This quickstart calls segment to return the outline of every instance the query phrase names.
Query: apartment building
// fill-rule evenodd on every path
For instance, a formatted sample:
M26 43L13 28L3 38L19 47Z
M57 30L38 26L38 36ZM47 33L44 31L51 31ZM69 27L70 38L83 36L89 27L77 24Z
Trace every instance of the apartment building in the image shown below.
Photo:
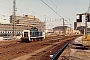
M30 15L25 15L21 16L16 16L16 19L15 24L21 24L27 27L32 27L30 26L35 27L37 27L40 31L44 31L46 24L45 26L45 22L41 22L39 18L34 17L36 16ZM11 15L10 18L10 23L13 23L13 15Z
M16 16L15 26L14 31L15 29L15 35L21 35L23 30L28 29L30 29L32 27L37 27L39 30L44 32L45 28L45 22L41 22L40 19L35 17L36 16L30 15L24 15L22 16ZM11 15L10 18L10 23L8 24L4 24L0 23L0 36L3 36L4 34L13 35L13 15Z

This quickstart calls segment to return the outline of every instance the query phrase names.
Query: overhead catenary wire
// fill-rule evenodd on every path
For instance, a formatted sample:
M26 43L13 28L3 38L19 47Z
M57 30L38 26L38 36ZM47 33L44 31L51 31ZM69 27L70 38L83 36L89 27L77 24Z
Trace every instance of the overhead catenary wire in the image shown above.
M59 9L61 8L58 8L58 6L51 0L50 0L53 4L53 5L60 10L65 17L68 17Z
M51 0L50 1L54 4L52 5L56 5L54 6L59 9L62 13L64 16L68 18L58 7L59 6L55 6L57 5ZM69 23L69 22L65 21L68 23ZM70 21L70 19L68 20Z
M2 0L0 0L0 3L6 3L3 5L7 4L11 6L12 5L14 4L9 4L12 2L7 0L6 1ZM12 1L13 3L13 0Z
M0 8L3 8L5 9L3 10L8 9L6 8L11 9L12 8L12 4L9 4L12 2L6 1L2 1L0 0L0 5L1 3ZM4 3L4 4L3 5L3 3ZM1 10L2 9L0 9L0 10ZM8 10L6 10L6 11L7 11Z
M10 4L11 2L10 1L0 1L0 3L5 3L4 5L0 6L4 8L8 8L6 9L6 12L9 12L9 11L7 11L7 9L11 9L13 4ZM24 13L27 13L30 12L30 10L24 7L24 8L21 8L21 6L16 7L18 10L17 12L19 11L21 13L22 12L24 14ZM8 7L7 6L5 6L5 4L8 5ZM13 12L11 11L9 14ZM20 10L20 11L19 10ZM18 13L17 14L18 14Z
M5 5L1 5L2 9L0 11L3 11L4 13L0 13L0 15L5 15L5 16L8 16L11 15L13 10L10 10L12 6L12 4L10 4L11 2L8 1L5 1L5 2L4 1L0 1L0 3L5 3ZM23 15L27 13L30 12L30 10L24 7L24 8L21 8L21 6L17 6L17 14L16 15L21 15L22 13ZM42 15L40 15L40 13L34 11L32 12L31 10L31 13L34 13L32 15L38 14L39 15L42 16ZM6 7L8 5L8 7ZM4 10L3 8L5 8ZM7 10L8 8L9 10ZM5 13L5 14L4 14Z
M61 15L52 8L46 3L42 0L41 1L46 5L54 12L60 17L62 18Z
M1 3L0 8L0 13L1 11L0 16L2 20L7 20L7 16L8 18L11 13L11 9L10 11L11 7L11 6L10 2L6 1L0 1L0 5ZM6 4L3 4L4 3Z
M54 6L59 9L65 17L69 19L67 22L66 18L65 21L66 21L69 26L70 24L68 21L70 21L71 18L69 18L60 10L61 9L57 7L59 6L55 6L57 5L51 0L50 1L54 4L52 5L56 5ZM90 11L90 3L89 6L88 10Z
M53 9L46 3L42 0L40 0L52 10L60 17L64 20L64 18L62 18L60 14ZM57 7L51 0L50 1ZM59 8L58 7L58 9L59 9Z
M53 9L46 3L42 0L41 1L46 5L54 12L60 17L62 18L63 22L63 31L64 31L63 35L65 35L64 23L64 17L63 19L59 13L58 13Z
M4 13L0 13L1 15L0 15L2 17L2 19L7 17L9 18L9 17L12 14L12 11L11 8L12 8L12 4L10 4L11 2L8 1L0 1L0 3L4 3L5 2L5 5L1 5L2 9L0 11L3 11ZM30 10L26 8L25 7L21 8L21 6L17 6L18 11L17 11L18 13L16 15L23 13L24 14L30 12ZM58 12L57 12L53 9L50 6L50 9L53 10L56 14L59 15L60 17L62 18L61 15L60 16ZM54 22L55 21L55 22L58 22L59 21L59 19L57 20L57 18L56 17L54 21L51 21L51 22ZM34 13L38 13L39 15L42 16L42 15L40 15L40 13L33 11ZM2 17L3 14L5 17ZM32 14L35 15L35 14ZM9 9L7 10L7 9ZM5 8L5 9L4 9ZM32 12L32 11L31 11ZM5 13L5 14L4 14ZM47 17L48 17L48 16ZM8 20L9 20L9 19Z

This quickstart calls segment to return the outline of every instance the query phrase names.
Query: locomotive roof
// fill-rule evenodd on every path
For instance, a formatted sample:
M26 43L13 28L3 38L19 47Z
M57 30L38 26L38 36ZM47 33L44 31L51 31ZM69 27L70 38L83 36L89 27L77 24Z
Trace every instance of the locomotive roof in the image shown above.
M38 29L35 27L31 27L33 28L29 28L32 29Z
M29 30L32 31L38 31L38 28L34 27L33 27Z

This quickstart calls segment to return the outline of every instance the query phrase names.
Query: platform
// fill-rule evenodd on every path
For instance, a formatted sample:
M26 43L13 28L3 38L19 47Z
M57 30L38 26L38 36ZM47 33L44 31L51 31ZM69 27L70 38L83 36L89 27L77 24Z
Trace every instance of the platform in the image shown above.
M60 56L58 59L59 60L90 60L90 47L86 48L83 48L82 43L82 37L80 37L74 40L74 41L70 43Z

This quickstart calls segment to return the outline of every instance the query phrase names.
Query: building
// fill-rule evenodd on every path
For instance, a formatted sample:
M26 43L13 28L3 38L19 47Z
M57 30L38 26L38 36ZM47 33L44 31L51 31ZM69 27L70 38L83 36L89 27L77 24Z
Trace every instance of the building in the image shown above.
M82 33L78 30L73 30L73 35L78 35Z
M27 27L35 27L39 29L40 31L44 31L45 29L45 25L46 27L45 22L41 22L40 19L35 17L36 16L30 15L24 15L22 16L16 16L16 19L15 24L19 24L23 25ZM10 23L13 23L13 15L11 15L10 18Z
M39 30L44 32L46 24L45 26L45 22L41 22L40 19L35 17L36 16L30 15L24 15L22 16L16 16L15 26L14 31L15 29L15 35L21 35L23 30L28 29L32 28L30 27L35 27L39 29ZM11 15L10 18L10 23L8 24L4 24L0 23L0 36L2 36L6 34L11 35L13 35L13 15Z
M78 30L82 33L80 34L84 34L85 26L79 26L79 28L78 26L76 30Z
M1 24L0 22L0 36L2 36L6 34L11 35L13 35L13 24L9 23L11 24ZM19 25L17 24L15 28L15 35L21 35L23 30L28 29L29 29L29 28L23 25Z
M77 28L77 22L74 22L74 30L78 29Z
M78 29L76 28L82 26L82 22L74 22L74 30Z
M53 28L53 32L57 34L63 35L63 34L67 35L71 35L73 32L73 31L70 27L66 26L62 27L64 26L60 26Z

